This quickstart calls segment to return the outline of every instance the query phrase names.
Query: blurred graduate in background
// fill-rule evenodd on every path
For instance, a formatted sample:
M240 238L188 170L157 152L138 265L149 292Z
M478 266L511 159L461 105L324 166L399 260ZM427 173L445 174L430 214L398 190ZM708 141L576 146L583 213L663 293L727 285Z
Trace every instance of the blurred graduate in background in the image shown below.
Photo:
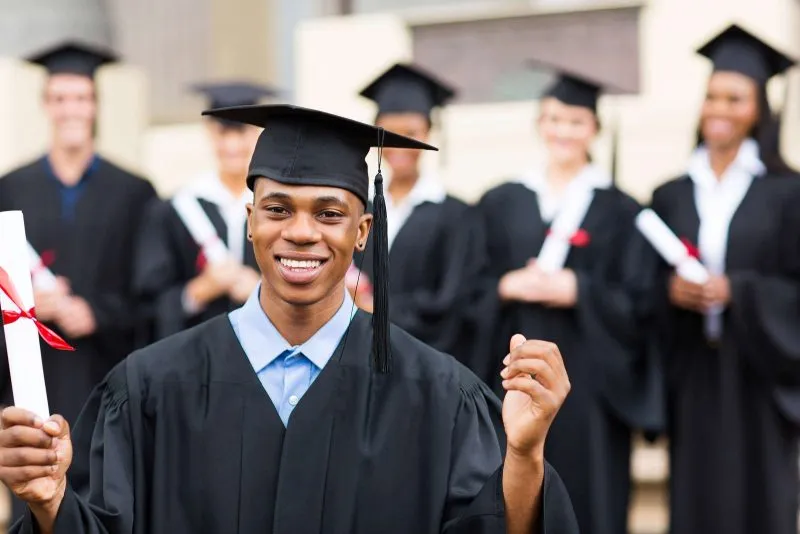
M136 239L145 205L157 195L149 182L124 170L97 154L95 144L98 98L94 77L97 69L118 59L113 53L76 42L65 42L29 57L29 61L46 68L48 74L42 97L43 106L51 127L51 138L48 153L0 178L0 211L20 210L24 213L28 242L41 258L40 268L46 267L57 276L55 285L44 285L34 269L36 316L63 335L77 351L66 353L42 343L42 359L50 409L73 423L94 386L99 383L111 368L133 350L141 320L132 289L132 269ZM3 358L3 402L12 403L6 358ZM15 500L14 518L23 511Z
M169 201L156 201L149 207L139 245L136 264L135 287L138 295L146 304L152 316L152 339L159 339L200 323L221 313L225 313L243 304L258 282L259 274L252 247L246 246L246 204L252 201L252 192L247 189L246 180L249 162L261 129L253 126L211 117L204 120L217 162L217 168L195 177ZM208 107L215 108L256 104L261 100L275 95L276 91L268 87L247 82L199 83L192 88L206 97ZM224 250L224 257L212 254L211 245L217 245L216 250ZM209 230L207 235L192 233L194 227Z
M420 161L421 151L386 148L381 153L388 169L386 201L390 255L389 267L390 307L390 320L433 347L453 355L470 367L469 356L472 352L471 333L465 320L465 312L474 300L473 295L480 271L481 252L478 222L473 209L447 193L435 171L421 169ZM360 94L377 104L376 126L425 142L429 139L434 122L433 111L442 107L456 95L453 89L416 65L396 64L371 82ZM355 258L355 266L363 270L360 275L354 271L348 279L348 285L360 307L370 310L372 305L369 284L374 278L372 271L373 247L371 237L364 253ZM362 284L355 292L356 280Z
M486 305L483 333L494 341L479 373L501 393L503 340L517 333L559 344L574 389L551 428L545 454L561 473L573 502L581 531L586 534L616 534L626 532L630 486L631 432L638 428L659 429L661 414L658 401L659 368L645 350L646 337L641 335L642 326L649 316L646 299L657 262L642 263L647 244L632 224L641 206L614 186L613 175L591 162L590 149L601 127L596 107L605 85L580 75L535 62L532 67L557 74L541 98L537 127L548 158L514 180L488 191L478 204L486 230L486 256L488 260L487 300L495 299L494 306Z
M660 186L653 195L652 208L685 243L690 254L701 260L710 274L707 283L699 284L681 278L664 262L658 285L659 334L654 344L665 353L669 407L671 522L672 533L690 534L703 532L793 534L797 533L798 457L797 439L800 422L800 262L800 179L781 159L778 144L778 127L767 99L766 84L774 76L786 71L794 62L753 35L734 24L698 50L714 64L700 116L697 147L689 160L687 174Z

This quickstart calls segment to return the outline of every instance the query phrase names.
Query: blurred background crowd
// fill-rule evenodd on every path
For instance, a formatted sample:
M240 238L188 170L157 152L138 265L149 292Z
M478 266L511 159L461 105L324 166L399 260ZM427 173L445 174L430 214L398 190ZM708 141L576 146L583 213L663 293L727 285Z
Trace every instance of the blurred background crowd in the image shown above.
M683 172L692 149L710 67L695 50L732 23L741 24L786 54L800 59L800 2L794 0L121 0L0 0L0 176L47 151L50 126L41 104L45 70L22 59L69 39L114 52L120 60L102 67L96 76L99 105L96 139L99 153L131 172L147 178L160 196L167 198L217 163L200 115L209 102L191 86L207 80L240 80L261 84L275 91L270 100L316 108L370 123L375 119L375 105L358 94L370 81L397 62L414 62L458 89L455 98L436 114L431 140L442 151L423 155L422 166L436 170L449 194L470 203L542 157L535 127L539 96L553 78L529 67L531 59L580 74L612 88L600 100L598 114L603 127L592 151L592 161L605 168L616 167L616 186L646 205L655 187ZM633 491L630 507L630 533L653 534L667 532L669 467L664 439L650 444L636 435L632 457ZM780 136L784 159L797 169L800 165L800 77L794 68L768 85L771 106L782 116Z

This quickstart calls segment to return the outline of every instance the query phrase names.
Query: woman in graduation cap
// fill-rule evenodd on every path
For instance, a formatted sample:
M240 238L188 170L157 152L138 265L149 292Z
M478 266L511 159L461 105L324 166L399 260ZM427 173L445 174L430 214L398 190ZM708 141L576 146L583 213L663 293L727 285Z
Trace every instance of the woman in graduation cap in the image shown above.
M245 301L260 279L253 250L246 246L246 206L253 198L246 184L248 166L260 129L254 126L212 118L206 119L206 126L218 167L194 178L169 201L155 201L149 208L138 249L135 273L135 290L150 311L152 322L152 338L160 339L237 307ZM243 81L196 84L193 89L206 97L212 108L252 105L264 98L276 95L271 88ZM221 260L205 247L209 244L195 236L191 230L201 223L212 230L211 238L224 244L225 259ZM195 207L196 217L184 207L186 202Z
M664 351L668 379L671 491L671 528L674 533L688 534L712 532L790 534L797 533L798 459L797 439L800 422L800 308L800 181L781 159L778 148L775 121L766 97L767 80L791 67L791 60L736 24L723 31L698 51L713 63L700 118L697 148L690 158L687 174L658 187L653 196L653 208L687 247L687 253L700 258L710 275L703 285L684 280L664 264L659 287L659 336L656 344Z
M455 356L468 365L472 342L463 312L470 304L472 290L476 287L480 266L476 263L481 257L476 231L476 220L467 204L449 195L435 172L421 170L420 164L421 150L385 149L382 156L391 173L387 181L386 199L390 256L389 281L391 299L390 320L433 347ZM396 64L374 80L360 94L377 104L376 125L425 142L429 138L433 123L432 114L435 108L440 108L455 95L453 89L415 65ZM365 254L356 256L355 265L363 267L362 278L374 280L371 263L373 249L371 238L367 243ZM354 277L351 288L358 304L363 298L366 308L370 307L368 290L354 288L359 277Z
M602 88L596 82L571 73L561 73L542 95L537 126L547 152L547 160L518 179L488 191L479 203L486 229L489 270L488 293L496 299L497 315L487 327L495 342L491 356L496 356L502 338L516 333L548 339L560 345L574 389L549 435L546 457L558 468L570 493L583 534L615 534L626 532L630 479L631 430L635 428L659 429L656 365L647 358L640 328L646 316L645 297L654 270L639 262L646 242L637 234L633 222L640 206L614 186L612 175L591 162L589 151L600 129L596 106ZM500 390L500 360L486 360L486 379Z
M7 408L0 417L0 479L29 504L29 512L11 533L130 534L274 533L578 534L569 499L555 471L542 458L547 430L571 387L556 345L515 336L507 347L506 397L503 404L463 365L389 324L386 212L380 171L375 180L374 216L366 211L369 182L365 158L371 147L431 149L429 145L371 126L314 110L289 106L255 106L212 110L212 116L265 127L254 152L247 181L255 200L248 207L248 230L263 278L244 306L135 353L115 368L90 399L72 435L60 416L43 421L18 408ZM357 310L345 287L345 275L356 249L363 250L370 229L374 230L375 315Z

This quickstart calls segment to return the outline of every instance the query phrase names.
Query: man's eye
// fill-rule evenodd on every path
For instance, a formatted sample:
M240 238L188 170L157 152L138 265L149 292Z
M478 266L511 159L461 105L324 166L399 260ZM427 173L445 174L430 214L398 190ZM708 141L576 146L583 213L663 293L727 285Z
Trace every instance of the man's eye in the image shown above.
M329 219L332 218L338 218L342 217L342 214L336 211L328 210L327 210L320 213L320 217Z

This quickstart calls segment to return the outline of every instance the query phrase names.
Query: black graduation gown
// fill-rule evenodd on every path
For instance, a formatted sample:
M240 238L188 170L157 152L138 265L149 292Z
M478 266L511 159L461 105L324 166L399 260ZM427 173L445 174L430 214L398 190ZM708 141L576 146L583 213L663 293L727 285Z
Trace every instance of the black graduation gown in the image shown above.
M148 309L152 323L151 341L158 340L198 324L221 313L226 313L241 305L223 296L211 302L198 314L190 315L185 312L182 302L182 294L187 283L201 272L205 262L200 248L186 228L170 201L155 200L148 208L139 242L135 266L134 287L137 295ZM228 233L226 224L218 205L204 199L199 199L199 203L217 232L221 240L227 244ZM246 265L258 270L252 247L246 246L244 261ZM248 230L244 225L241 230L244 236Z
M702 315L677 308L668 303L667 280L672 270L662 263L658 297L659 313L657 345L663 350L667 374L669 425L671 452L671 531L682 534L721 532L728 534L749 533L792 534L797 533L798 469L797 431L800 424L800 209L800 178L756 178L732 218L728 237L726 272L731 284L732 302L724 314L722 339L713 346L706 341ZM695 205L693 181L686 175L656 189L651 206L677 235L697 244L700 220Z
M81 191L72 215L62 214L62 186L52 174L47 160L43 158L14 171L0 179L0 211L22 210L25 218L27 239L38 253L53 259L50 269L57 275L66 277L70 281L72 292L86 300L92 308L97 324L97 332L83 339L66 339L77 350L73 352L58 351L42 343L42 357L50 409L73 423L94 386L101 381L111 368L134 350L137 331L142 326L140 312L131 290L134 249L144 205L156 195L149 182L125 171L98 156L80 183ZM4 401L11 403L11 387L7 372L7 360L3 357L4 367Z
M565 267L575 271L578 281L578 304L572 309L555 309L536 304L498 303L497 286L504 273L522 267L539 253L549 227L540 215L536 193L520 183L507 183L487 192L479 204L484 219L489 267L486 294L494 299L496 316L490 317L488 303L485 328L494 339L491 359L485 363L486 379L500 392L502 359L507 354L509 339L516 333L557 343L563 356L573 389L549 432L545 455L561 475L571 496L581 531L590 534L618 534L626 531L630 476L631 428L658 429L661 423L658 365L645 349L646 336L641 335L641 328L650 313L647 306L648 287L655 274L656 261L643 262L646 243L636 231L633 222L640 208L636 202L615 188L596 190L581 227L589 236L588 246L571 246Z
M419 339L439 350L455 356L471 369L475 329L469 328L468 313L475 306L479 277L481 273L482 245L479 236L479 219L474 209L454 197L447 196L442 203L425 202L415 207L397 235L390 250L389 263L390 320ZM373 281L373 244L370 236L364 253L355 255L355 263Z
M180 534L439 533L505 533L498 400L476 377L450 357L429 348L397 328L392 328L393 369L391 375L373 375L370 370L371 316L359 311L336 351L294 411L285 428L224 315L130 355L93 394L73 433L74 459L69 475L70 485L57 518L55 531L73 534ZM546 467L542 519L545 534L578 533L567 495L554 469ZM34 534L30 513L10 530L15 534Z

